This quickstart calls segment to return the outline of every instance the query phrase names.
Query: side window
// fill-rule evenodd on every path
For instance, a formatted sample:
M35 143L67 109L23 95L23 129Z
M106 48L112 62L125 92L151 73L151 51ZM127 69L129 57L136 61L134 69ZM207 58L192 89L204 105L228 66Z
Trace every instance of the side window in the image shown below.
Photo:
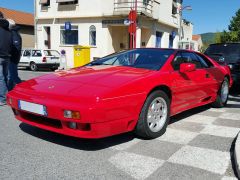
M172 66L175 71L176 71L180 69L180 63L181 65L184 61L181 55L181 53L177 53L177 54L172 62Z
M25 50L23 56L27 57L25 56L31 56L31 50Z
M213 64L207 59L203 56L199 54L196 54L196 55L199 59L204 65L206 68L213 67Z
M41 51L39 50L33 50L32 52L32 56L35 57L41 57L42 55Z
M183 58L189 63L191 63L195 64L197 69L203 68L204 66L194 53L193 53L186 52L182 53Z

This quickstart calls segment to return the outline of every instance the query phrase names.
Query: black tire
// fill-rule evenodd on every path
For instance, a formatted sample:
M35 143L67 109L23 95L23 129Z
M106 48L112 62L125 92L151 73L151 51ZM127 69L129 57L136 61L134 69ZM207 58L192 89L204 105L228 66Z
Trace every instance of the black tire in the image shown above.
M58 68L49 68L53 71L54 71Z
M147 98L142 108L139 118L138 122L135 128L135 133L136 135L147 139L151 139L156 138L160 136L166 132L166 128L168 124L169 120L170 112L170 102L169 98L165 92L160 90L159 90L152 92ZM161 128L157 132L153 132L149 127L151 123L149 122L148 121L148 115L150 107L150 106L155 100L159 99L165 101L166 109L167 112L163 113L165 114L164 117L165 117L163 121L162 122L163 124Z
M228 78L225 77L218 91L216 100L214 100L216 101L212 103L212 106L216 108L221 108L225 106L226 106L228 100L229 92L229 82ZM226 85L228 88L227 97L224 98L222 93L223 89Z
M30 70L33 71L37 71L38 69L38 68L35 62L31 62L30 65Z

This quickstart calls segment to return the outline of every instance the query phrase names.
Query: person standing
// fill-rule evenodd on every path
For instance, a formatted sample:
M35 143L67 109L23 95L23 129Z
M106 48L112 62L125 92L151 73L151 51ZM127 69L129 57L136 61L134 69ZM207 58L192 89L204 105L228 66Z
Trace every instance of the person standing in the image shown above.
M8 19L9 24L9 28L11 32L12 36L12 45L11 56L8 68L8 89L9 91L13 89L15 85L21 82L21 80L18 75L18 64L20 60L22 47L22 39L20 34L19 33L19 29L21 29L17 26L16 25L14 21L10 19Z
M8 90L7 87L8 64L10 60L10 56L12 43L12 38L11 33L9 30L9 23L4 17L2 12L0 12L0 106L6 105L6 94Z

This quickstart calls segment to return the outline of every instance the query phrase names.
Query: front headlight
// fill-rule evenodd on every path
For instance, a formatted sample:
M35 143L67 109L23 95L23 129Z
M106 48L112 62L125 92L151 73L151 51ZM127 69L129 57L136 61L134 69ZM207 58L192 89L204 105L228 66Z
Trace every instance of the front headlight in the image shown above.
M70 119L80 119L80 112L76 111L66 110L64 110L64 117Z

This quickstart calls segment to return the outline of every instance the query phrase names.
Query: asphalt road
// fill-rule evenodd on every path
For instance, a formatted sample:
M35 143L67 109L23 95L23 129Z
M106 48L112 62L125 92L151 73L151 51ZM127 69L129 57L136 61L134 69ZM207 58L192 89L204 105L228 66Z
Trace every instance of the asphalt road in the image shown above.
M231 153L233 149L232 145L235 137L240 130L240 95L235 95L230 97L229 105L225 108L221 109L214 109L207 106L188 111L172 118L166 133L160 138L153 140L145 140L139 139L130 133L99 140L87 140L74 138L56 134L32 127L15 120L10 108L6 106L0 108L0 179L102 179L175 179L236 179L232 164ZM20 71L20 76L24 80L48 73L50 72L42 72Z

